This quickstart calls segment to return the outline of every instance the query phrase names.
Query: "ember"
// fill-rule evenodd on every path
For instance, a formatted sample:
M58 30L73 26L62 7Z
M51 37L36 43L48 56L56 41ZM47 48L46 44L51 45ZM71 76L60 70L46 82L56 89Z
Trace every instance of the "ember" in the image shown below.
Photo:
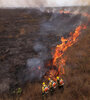
M40 70L41 68L39 65L38 69Z

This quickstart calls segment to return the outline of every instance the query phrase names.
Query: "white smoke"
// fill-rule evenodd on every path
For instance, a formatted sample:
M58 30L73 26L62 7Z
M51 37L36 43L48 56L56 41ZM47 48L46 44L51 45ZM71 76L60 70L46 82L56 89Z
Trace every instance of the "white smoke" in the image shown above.
M81 6L90 5L90 1L88 0L0 0L0 8L5 7L3 8L8 7L43 7L41 6L46 7L50 7L63 6Z
M47 48L43 45L45 44L43 44L39 41L35 43L33 47L34 51L37 52L38 56L39 57L30 58L28 59L26 64L27 68L27 73L26 73L28 77L26 77L27 79L25 80L30 80L31 81L36 80L40 80L45 73L46 71L44 64L46 63L44 63L47 58L48 60L48 54L47 56L48 52L47 54Z
M42 76L43 76L45 72L43 66L44 68L44 65L43 60L42 60L38 58L31 58L33 59L28 59L27 62L27 66L28 70L27 73L28 71L27 76L27 80L33 81L35 79L36 80L40 80ZM39 70L39 68L40 68L40 69Z

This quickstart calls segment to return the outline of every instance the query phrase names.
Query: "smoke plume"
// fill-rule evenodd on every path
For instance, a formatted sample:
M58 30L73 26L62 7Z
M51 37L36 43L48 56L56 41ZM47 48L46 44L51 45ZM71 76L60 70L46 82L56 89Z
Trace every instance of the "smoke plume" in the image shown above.
M90 5L90 0L0 0L0 5L1 9L3 6L4 8L7 7L53 7L60 6L58 7L63 6L81 6Z
M39 41L35 43L33 47L34 51L37 52L38 56L39 57L34 58L36 57L32 58L30 58L28 59L26 64L27 68L27 75L28 73L27 77L28 75L27 80L33 81L34 79L35 81L40 80L43 75L44 75L46 71L44 70L46 70L44 66L45 62L45 60L49 57L47 56L48 52L47 54L47 48Z

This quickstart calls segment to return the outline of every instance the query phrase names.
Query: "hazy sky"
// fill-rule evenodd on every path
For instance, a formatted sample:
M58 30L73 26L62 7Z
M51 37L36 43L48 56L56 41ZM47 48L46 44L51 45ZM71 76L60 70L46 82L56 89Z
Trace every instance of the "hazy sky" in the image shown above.
M0 7L32 7L45 6L53 6L51 7L56 6L68 6L81 5L90 5L90 0L0 0Z

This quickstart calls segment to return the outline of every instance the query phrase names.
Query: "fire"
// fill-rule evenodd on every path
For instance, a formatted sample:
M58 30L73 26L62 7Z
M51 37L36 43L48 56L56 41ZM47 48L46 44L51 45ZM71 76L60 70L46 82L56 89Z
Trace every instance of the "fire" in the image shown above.
M60 10L61 15L62 13L67 14L69 14L71 12L69 11Z
M65 39L64 37L61 37L61 44L60 44L56 46L54 54L52 55L53 57L53 61L51 62L53 62L52 66L55 67L53 68L48 71L48 76L44 76L47 78L50 77L54 79L55 81L55 78L57 75L62 76L60 75L65 74L64 68L66 61L67 58L65 57L64 56L65 51L69 48L67 47L71 47L74 43L76 43L78 39L78 37L81 33L81 29L82 30L86 29L86 26L84 25L80 25L82 26L79 26L76 28L74 33L70 33L70 36L69 37ZM56 68L57 69L53 69L55 68Z
M74 15L79 14L80 14L85 17L87 17L90 22L90 14L89 14L85 12L81 13L83 12L76 11L72 12L68 10L61 10L59 11L61 15L62 14L64 13L65 14L76 14Z
M86 13L81 14L85 17L87 17L89 22L90 22L90 14Z
M74 33L70 33L70 38L69 36L66 40L64 37L61 37L61 41L62 43L56 46L54 55L53 56L53 64L54 66L58 66L58 71L59 75L62 74L66 73L64 71L64 67L62 66L65 66L66 59L63 57L64 53L68 48L68 47L72 46L75 42L77 42L78 39L77 39L80 34L82 29L86 29L86 26L82 25L83 26L78 26L75 31Z
M89 17L90 19L90 15L87 13L83 13L82 15L86 17Z
M39 66L38 69L39 70L42 68Z

